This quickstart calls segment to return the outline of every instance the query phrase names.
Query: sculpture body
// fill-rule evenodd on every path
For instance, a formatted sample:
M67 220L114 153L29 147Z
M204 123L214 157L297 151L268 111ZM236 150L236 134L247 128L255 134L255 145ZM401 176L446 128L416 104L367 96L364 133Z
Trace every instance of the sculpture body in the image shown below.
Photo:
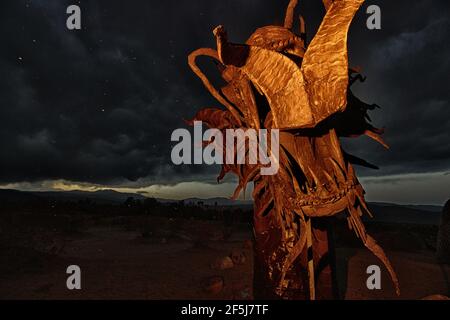
M354 173L352 162L367 164L362 160L345 153L340 146L339 137L367 135L386 146L380 136L383 131L373 127L367 120L367 110L373 109L376 105L368 105L353 96L349 88L354 81L363 79L356 70L349 68L347 54L347 32L353 17L364 0L345 0L323 1L327 11L317 33L307 47L304 22L300 16L300 29L298 34L293 31L293 13L298 1L291 0L287 10L284 26L267 26L256 30L244 44L229 43L224 27L220 26L214 30L218 49L198 49L189 56L189 64L211 93L227 110L209 108L199 112L194 119L203 121L211 127L224 130L228 128L280 129L280 168L277 174L270 176L263 176L259 174L260 165L223 165L218 181L230 170L239 176L239 182L234 198L242 191L249 182L253 182L255 250L255 298L309 299L333 297L331 272L333 256L332 242L329 238L329 218L341 213L345 214L349 225L366 247L384 263L398 291L398 283L395 273L383 251L366 232L360 216L364 213L370 214L364 199L364 191ZM197 66L196 58L200 56L207 56L216 60L220 72L227 84L217 91Z

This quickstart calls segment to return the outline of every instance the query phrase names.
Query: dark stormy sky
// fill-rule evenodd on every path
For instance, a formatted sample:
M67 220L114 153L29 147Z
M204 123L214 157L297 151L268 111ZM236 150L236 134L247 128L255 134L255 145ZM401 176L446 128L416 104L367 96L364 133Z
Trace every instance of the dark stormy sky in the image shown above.
M173 130L185 126L183 119L191 118L200 107L220 106L206 91L187 66L187 54L200 47L215 47L212 29L221 23L225 26L232 42L244 42L256 27L281 23L288 0L170 0L160 1L138 0L122 1L2 0L0 6L1 43L0 58L0 187L30 190L55 190L115 188L119 190L143 192L153 196L170 198L228 196L234 184L233 178L220 185L214 184L218 168L206 166L173 166L170 159L171 144L170 137ZM365 137L343 143L348 150L380 166L380 170L359 170L369 200L405 203L442 203L450 197L450 66L450 2L446 0L384 1L366 0L352 25L349 37L349 56L351 65L360 66L368 80L355 86L355 93L366 102L379 104L383 109L371 112L375 125L386 128L385 138L392 148L387 151ZM320 0L303 0L298 11L306 18L309 40L313 35L324 13ZM79 4L82 12L82 30L72 32L66 28L66 7L71 4ZM365 9L372 4L380 5L382 15L382 30L367 30Z

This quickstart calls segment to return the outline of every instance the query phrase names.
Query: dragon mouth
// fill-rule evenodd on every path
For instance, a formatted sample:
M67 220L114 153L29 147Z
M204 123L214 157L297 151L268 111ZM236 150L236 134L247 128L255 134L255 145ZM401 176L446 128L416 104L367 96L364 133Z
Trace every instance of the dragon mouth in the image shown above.
M349 199L354 199L357 195L359 199L358 185L349 182L334 192L326 192L325 197L322 193L316 192L312 192L306 195L297 195L288 199L292 206L292 210L297 211L303 211L308 216L330 216L344 210L348 207Z

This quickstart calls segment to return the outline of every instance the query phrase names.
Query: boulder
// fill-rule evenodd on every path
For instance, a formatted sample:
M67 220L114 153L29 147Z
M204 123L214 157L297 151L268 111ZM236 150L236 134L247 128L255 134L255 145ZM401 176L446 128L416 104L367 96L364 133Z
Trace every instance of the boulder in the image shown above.
M224 256L226 257L221 257L216 259L211 265L211 268L217 270L224 270L233 268L234 266L233 260L228 256Z
M246 260L246 253L241 250L235 249L231 251L230 257L234 265L240 265L245 264Z
M214 295L219 293L223 290L224 286L224 278L221 276L213 276L205 279L204 284L204 291L210 294L214 294Z

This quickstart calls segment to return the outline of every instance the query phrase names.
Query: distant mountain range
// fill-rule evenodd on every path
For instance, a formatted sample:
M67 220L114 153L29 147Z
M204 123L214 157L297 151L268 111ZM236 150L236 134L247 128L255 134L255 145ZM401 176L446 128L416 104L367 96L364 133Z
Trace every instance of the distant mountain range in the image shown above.
M432 225L438 225L440 222L442 211L442 207L437 206L419 205L412 205L384 204L381 205L376 203L369 203L368 205L374 216L373 220L377 221L395 223L408 223Z
M201 204L211 206L217 205L220 206L252 206L254 201L250 200L233 200L228 198L222 197L216 197L214 198L209 198L205 199L199 198L189 198L182 200L185 204ZM157 200L163 203L167 203L178 202L181 200L161 199L157 199Z
M17 202L42 199L46 199L62 201L75 201L88 199L98 203L121 203L125 201L130 197L136 200L144 200L149 198L141 194L133 193L124 193L111 190L100 190L92 192L75 190L73 191L42 191L38 192L32 191L21 191L10 189L0 189L0 201L5 202ZM162 203L174 203L182 201L186 204L197 204L227 206L252 206L252 200L233 200L223 197L217 197L215 198L202 199L200 198L189 198L182 200L156 198L156 200Z
M27 201L41 199L46 199L62 201L75 201L88 199L98 203L123 203L127 198L132 197L135 199L143 200L148 198L140 194L130 193L123 193L112 190L101 190L93 192L85 191L44 191L40 192L26 191L21 191L9 189L0 189L0 201L5 202L14 202Z
M76 201L88 199L96 203L103 204L117 204L122 203L131 197L137 200L144 200L149 198L141 194L131 193L123 193L112 190L101 190L93 192L83 191L55 191L39 192L21 191L9 189L0 189L0 203L21 203L35 200L44 199L62 201ZM434 225L439 224L442 210L442 206L428 205L402 205L390 203L376 202L372 202L369 206L374 215L374 221L392 222L399 223L408 223L429 224ZM221 197L207 199L195 198L190 198L182 200L185 204L199 204L212 206L216 205L221 206L235 206L249 209L252 205L252 200L233 200ZM168 204L178 202L181 200L165 199L156 198L159 202Z
M394 206L398 206L425 211L436 212L442 212L443 206L431 205L401 205L392 203L376 202L372 202L372 204L379 206L387 207Z

